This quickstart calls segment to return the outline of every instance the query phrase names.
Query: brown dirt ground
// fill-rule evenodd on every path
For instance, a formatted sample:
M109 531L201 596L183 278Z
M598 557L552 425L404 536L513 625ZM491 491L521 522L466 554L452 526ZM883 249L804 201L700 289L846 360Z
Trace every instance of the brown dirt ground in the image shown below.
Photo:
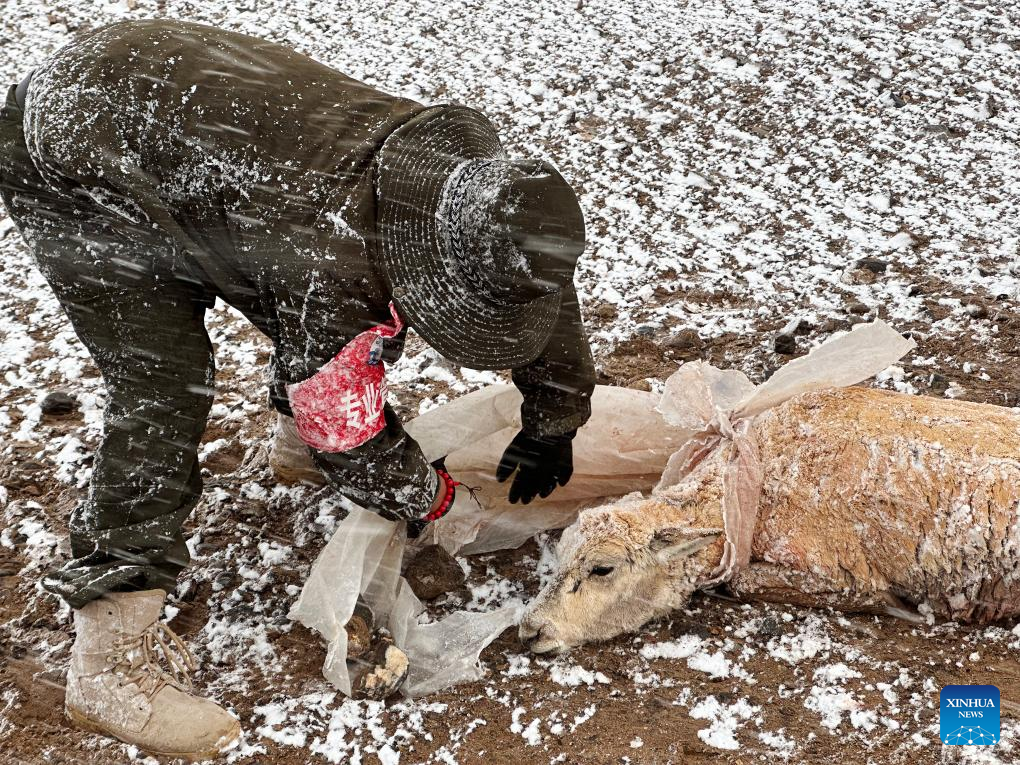
M538 709L546 719L556 710L568 721L590 704L598 705L592 721L543 744L542 757L567 752L565 762L596 765L615 762L666 763L746 763L773 759L767 751L750 745L733 753L706 746L696 735L706 722L692 719L685 707L673 704L680 687L732 701L731 681L713 681L680 662L658 661L653 669L677 687L637 689L630 680L635 638L627 637L574 652L574 661L611 679L611 684L566 688L551 681L539 662L523 677L502 677L510 653L520 652L510 630L482 654L500 690L512 692L518 704ZM39 597L34 585L17 574L27 561L19 552L0 547L0 696L13 727L0 733L4 745L0 761L14 765L73 763L107 765L124 761L124 749L72 728L62 716L63 683L59 665L39 658L69 637L68 623L51 597ZM759 681L741 688L739 693L760 707L765 729L784 728L798 744L794 763L936 763L939 748L903 749L897 736L878 737L868 749L819 728L816 715L806 714L802 694L783 698L777 690L796 686L821 660L789 666L760 651L742 663ZM992 682L1015 711L1020 708L1020 659L1012 653L958 666L957 659L971 652L977 631L965 627L932 635L895 620L858 616L832 625L833 633L875 659L927 665L937 684ZM418 735L407 747L401 762L421 762L459 737L459 763L516 763L541 751L525 747L519 734L510 732L510 711L484 679L428 699L449 704L447 712L424 715L425 736ZM249 688L223 697L243 718L251 719L253 707L280 696L329 689L318 672L325 654L317 638L300 626L290 626L285 617L292 599L284 589L302 580L296 565L310 563L321 548L320 541L294 547L297 561L275 571L273 581L261 597L273 610L265 618L281 626L268 634L284 672L267 678L253 670ZM639 337L621 344L599 362L604 382L647 388L647 378L662 380L684 358L702 357L722 365L738 359L760 380L788 358L762 352L762 340L775 328L763 328L761 336L706 340L702 348L670 348L658 337ZM1000 361L991 361L987 347L968 348L966 337L943 342L918 327L919 355L964 361L972 350L989 372L990 382L963 373L956 362L938 368L946 379L924 389L932 368L905 368L916 386L937 396L947 383L959 381L973 400L1015 404L1020 378L1014 358L1004 352L1019 348L1020 319L997 309L993 300L984 322L998 322ZM53 465L34 461L28 444L18 458L0 467L0 478L13 499L32 499L43 507L53 532L63 537L65 518L78 493L52 480ZM293 518L261 508L258 501L237 498L234 512L208 530L203 543L219 549L241 534L289 543L295 538ZM233 444L207 461L207 486L236 491L245 454L238 435L270 430L271 415L266 414L211 426L205 440L234 437ZM688 613L650 625L637 640L653 642L693 631L715 636L727 635L729 602L699 596ZM199 633L217 596L207 579L197 578L172 625L186 638ZM534 591L535 544L487 557L481 563ZM318 760L304 750L263 740L267 752L239 760L247 764L297 765ZM227 363L219 370L219 400L239 396L244 387ZM80 425L79 415L46 419L44 426L56 434ZM206 664L196 677L198 688L227 667ZM864 682L889 682L896 676L885 670L865 670ZM594 326L611 319L611 312L592 306L588 320ZM809 329L800 340L802 353L808 340L838 326ZM795 619L779 629L791 631L807 612L792 609ZM769 636L751 636L742 642L760 648ZM917 718L924 723L938 712L920 708ZM479 717L488 723L460 737ZM932 284L926 288L949 295L949 286ZM645 742L637 752L629 744L637 735ZM254 332L241 329L235 337L253 340ZM421 395L405 394L409 408ZM193 525L205 521L201 509ZM364 763L379 761L366 753Z

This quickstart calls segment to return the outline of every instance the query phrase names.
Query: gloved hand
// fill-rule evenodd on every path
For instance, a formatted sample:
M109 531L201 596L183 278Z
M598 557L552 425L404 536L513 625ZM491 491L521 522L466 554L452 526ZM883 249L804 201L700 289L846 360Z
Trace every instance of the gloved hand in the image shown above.
M428 514L421 518L409 519L406 526L408 538L414 539L418 538L428 523L441 517L452 507L456 495L455 487L460 484L455 482L445 468L445 458L441 458L431 463L439 478L439 491L431 509Z
M557 486L565 486L571 478L573 470L572 442L577 430L558 436L543 437L531 435L522 430L515 437L504 453L497 469L496 476L499 482L505 482L517 469L517 473L509 491L509 502L527 504L537 496L544 498L549 496Z

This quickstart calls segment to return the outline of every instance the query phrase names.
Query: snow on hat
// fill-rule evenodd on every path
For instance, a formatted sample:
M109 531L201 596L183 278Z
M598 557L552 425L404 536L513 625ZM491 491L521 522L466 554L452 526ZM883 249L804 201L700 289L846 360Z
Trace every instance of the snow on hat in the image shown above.
M492 125L477 111L461 106L438 106L419 113L391 135L381 149L377 174L379 258L395 304L425 340L451 361L476 369L510 369L532 362L545 348L557 319L562 289L572 281L575 266L584 246L584 220L574 191L550 163L535 160L508 161Z

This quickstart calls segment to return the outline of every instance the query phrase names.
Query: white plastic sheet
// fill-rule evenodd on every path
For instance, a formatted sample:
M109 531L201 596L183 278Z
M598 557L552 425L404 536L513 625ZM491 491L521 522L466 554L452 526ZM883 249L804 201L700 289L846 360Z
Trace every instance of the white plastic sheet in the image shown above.
M731 444L723 477L723 513L725 544L720 564L699 586L706 587L731 579L749 561L762 478L755 439L750 434L755 416L798 395L820 389L853 385L868 379L897 361L916 345L880 320L823 343L805 356L784 365L766 383L756 387L739 371L722 372L707 364L700 363L685 366L668 380L660 411L669 423L697 430L681 449L671 457L656 489L661 490L680 482L704 461L718 455L723 446Z
M510 504L507 498L508 486L495 481L495 469L506 446L520 428L520 394L512 386L500 385L479 390L420 416L406 426L408 431L418 440L430 460L446 454L446 467L459 482L476 489L481 507L463 490L459 491L454 509L430 528L422 543L436 542L452 553L471 554L516 547L540 531L567 526L581 507L599 504L634 491L650 491L657 482L670 456L695 432L691 429L668 424L656 410L661 397L649 392L598 385L592 397L592 417L573 441L574 471L571 481L546 499L537 498L528 505Z
M462 489L450 514L430 526L415 547L437 542L453 553L467 554L516 547L540 531L569 525L581 507L603 503L633 491L651 491L671 454L689 437L690 431L667 424L655 410L660 397L648 392L600 386L593 396L593 417L574 440L574 477L547 499L537 499L525 507L507 502L508 484L498 484L493 475L503 451L520 428L520 394L512 386L498 385L476 391L417 418L406 426L431 460L447 454L446 466L458 481L475 488L481 507ZM318 558L289 617L320 633L329 644L323 675L344 693L350 693L351 683L346 664L347 638L344 628L361 593L379 624L385 625L408 656L411 670L402 692L416 697L483 676L478 657L485 646L518 620L522 606L519 602L487 613L457 612L433 623L419 619L424 609L399 572L405 548L404 524L391 522L358 508L343 521Z
M746 560L755 515L760 478L749 427L754 416L798 394L819 388L850 385L864 380L896 361L914 345L880 321L828 342L779 370L768 382L756 388L741 372L719 370L703 362L685 365L667 381L663 396L634 390L599 386L593 394L591 419L574 440L574 476L568 485L524 507L507 502L507 485L497 483L493 475L503 451L520 427L520 394L511 386L499 385L479 390L423 415L406 426L430 460L446 455L447 468L459 481L475 488L480 506L463 490L450 513L430 527L416 545L438 543L452 553L469 554L516 547L538 532L568 525L581 508L604 504L632 492L673 485L727 442L734 444L725 476L724 515L728 547L716 579L727 577ZM483 676L478 657L485 646L518 620L522 605L517 602L489 613L457 612L433 623L421 618L424 608L399 573L405 549L405 527L358 508L342 522L316 562L290 617L321 633L330 645L323 674L343 692L350 693L344 624L350 619L359 593L408 656L411 668L403 693L418 696Z

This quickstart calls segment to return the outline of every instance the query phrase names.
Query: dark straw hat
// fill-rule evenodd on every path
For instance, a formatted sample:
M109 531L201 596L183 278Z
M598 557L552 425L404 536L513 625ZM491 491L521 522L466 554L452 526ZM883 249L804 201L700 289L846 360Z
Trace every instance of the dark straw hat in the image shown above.
M576 262L584 248L584 221L575 193L561 175L546 161L508 161L492 125L480 113L462 106L442 106L424 110L392 134L381 149L377 175L379 257L395 303L417 332L444 356L463 366L479 369L510 369L532 362L545 348L557 319L562 289L572 281Z

